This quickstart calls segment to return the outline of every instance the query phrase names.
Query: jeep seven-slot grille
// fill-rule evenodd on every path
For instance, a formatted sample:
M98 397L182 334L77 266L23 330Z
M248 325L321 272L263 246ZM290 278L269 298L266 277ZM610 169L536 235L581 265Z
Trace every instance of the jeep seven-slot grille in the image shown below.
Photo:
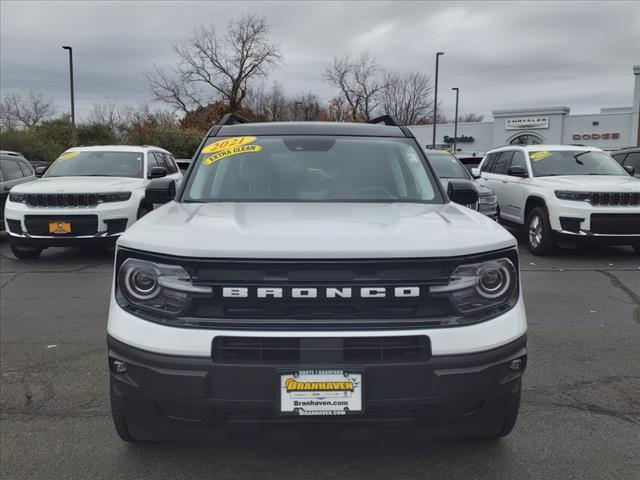
M640 206L640 192L595 192L590 194L589 202L593 205L598 206Z
M53 194L26 194L26 202L29 206L36 207L89 207L97 205L98 201L98 195L93 193L83 193L73 194L59 193Z
M347 364L394 363L412 363L429 360L430 354L430 344L427 336L417 335L418 336L333 338L243 337L219 336L214 339L212 351L214 363L271 364L302 364L306 363Z

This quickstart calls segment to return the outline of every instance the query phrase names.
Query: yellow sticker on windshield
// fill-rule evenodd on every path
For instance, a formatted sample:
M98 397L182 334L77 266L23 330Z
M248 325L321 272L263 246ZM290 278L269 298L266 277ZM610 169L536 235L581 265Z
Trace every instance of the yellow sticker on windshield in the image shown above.
M533 161L538 161L548 157L552 155L552 153L548 151L537 151L539 152L530 153L530 159Z
M72 152L63 153L63 154L57 159L61 161L78 156L80 152L74 151Z
M219 151L208 157L203 160L203 165L210 165L214 163L219 160L232 156L245 153L255 153L261 151L262 147L258 145L241 145L243 146L238 146Z
M223 139L206 146L202 149L202 153L214 153L220 151L229 149L233 147L237 147L249 144L255 141L258 137L248 136L243 137L232 137Z

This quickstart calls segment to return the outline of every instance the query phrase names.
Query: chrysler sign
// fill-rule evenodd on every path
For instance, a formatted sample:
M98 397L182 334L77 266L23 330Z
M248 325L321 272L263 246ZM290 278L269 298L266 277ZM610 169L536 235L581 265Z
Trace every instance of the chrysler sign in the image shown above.
M505 129L508 130L541 129L545 129L549 128L549 117L543 117L537 116L535 117L528 117L510 118L505 120Z

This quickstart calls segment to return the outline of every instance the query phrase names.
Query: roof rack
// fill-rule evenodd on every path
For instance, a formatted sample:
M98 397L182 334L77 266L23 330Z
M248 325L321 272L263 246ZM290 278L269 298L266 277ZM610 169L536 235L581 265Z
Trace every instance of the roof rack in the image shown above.
M383 123L386 125L391 126L395 126L400 127L401 125L397 118L395 116L391 115L384 115L377 117L368 121L369 124L374 124Z
M227 125L231 125L235 123L250 123L249 120L248 120L241 116L233 113L228 113L223 116L218 125L223 126Z

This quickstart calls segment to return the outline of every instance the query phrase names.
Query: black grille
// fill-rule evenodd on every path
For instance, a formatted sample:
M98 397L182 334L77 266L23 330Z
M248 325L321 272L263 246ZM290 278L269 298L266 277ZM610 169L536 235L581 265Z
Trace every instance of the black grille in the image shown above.
M96 215L27 215L24 220L28 235L39 236L74 237L77 236L91 236L96 235L98 226L98 219ZM69 222L71 225L71 234L53 234L49 232L49 222Z
M591 232L599 234L640 234L640 214L591 214Z
M590 204L598 206L640 206L640 192L595 192L590 194Z
M9 232L21 235L23 232L22 228L21 223L19 220L15 220L7 219L7 223L9 228Z
M427 336L329 338L307 338L233 337L223 336L214 338L212 353L214 362L219 363L264 364L296 364L313 363L342 364L399 363L414 363L428 360L430 356L430 344Z
M98 195L90 193L70 194L61 193L57 194L26 194L26 203L31 206L36 207L88 207L97 205L98 201Z
M475 263L496 258L509 257L517 268L518 262L517 253L513 248L488 254L449 258L391 259L264 260L260 259L200 259L147 254L120 249L117 260L116 269L130 256L160 263L179 264L189 272L194 284L211 287L212 294L194 295L186 309L175 322L189 327L260 331L295 330L383 330L403 328L410 329L461 325L483 321L496 315L494 311L463 318L455 311L448 298L429 295L430 286L448 284L451 273L458 265ZM258 289L277 289L283 293L281 297L258 297ZM385 289L385 296L377 298L363 295L363 289ZM294 296L294 289L315 290L316 296L303 298ZM329 295L328 289L351 290L352 296ZM231 288L243 291L236 297L223 296L223 288ZM403 295L395 290L408 288L419 289L418 295ZM130 306L132 313L147 318L145 312ZM504 305L505 311L514 305L510 302ZM174 323L173 319L167 319L167 323Z

